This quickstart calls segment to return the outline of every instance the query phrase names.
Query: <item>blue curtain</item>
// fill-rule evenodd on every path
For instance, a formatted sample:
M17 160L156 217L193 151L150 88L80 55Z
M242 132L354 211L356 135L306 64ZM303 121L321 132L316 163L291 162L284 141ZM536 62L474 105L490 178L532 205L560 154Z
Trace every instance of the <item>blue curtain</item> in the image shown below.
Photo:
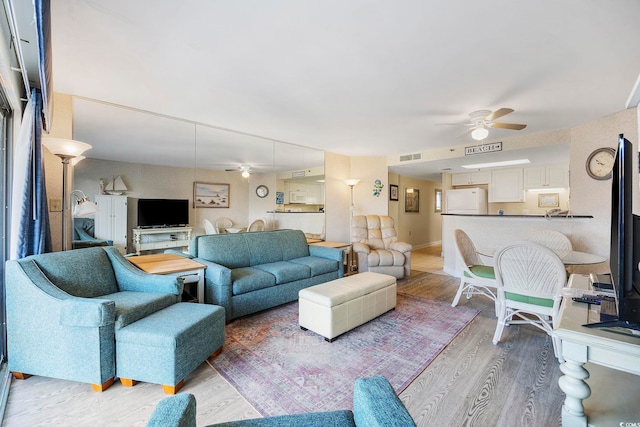
M52 251L52 245L45 183L44 162L41 143L42 127L42 117L41 113L42 103L41 93L37 89L32 89L32 99L27 108L32 108L31 114L24 114L25 118L32 117L30 141L27 167L29 169L25 175L24 190L22 194L22 206L20 218L17 254L18 259L29 255L43 253Z

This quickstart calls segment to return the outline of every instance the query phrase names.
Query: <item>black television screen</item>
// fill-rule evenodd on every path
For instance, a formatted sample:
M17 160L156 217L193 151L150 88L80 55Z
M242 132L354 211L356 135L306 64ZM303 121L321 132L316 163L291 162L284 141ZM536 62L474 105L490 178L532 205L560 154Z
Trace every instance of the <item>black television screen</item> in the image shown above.
M138 227L143 228L184 226L189 224L189 200L185 199L138 199L138 211L137 215L138 223Z
M634 246L634 240L640 240L640 218L632 213L633 181L633 156L638 156L632 149L632 144L621 134L619 138L617 151L612 172L611 227L610 248L610 266L612 282L614 287L617 309L617 313L609 313L614 320L604 319L601 312L601 323L584 325L591 327L602 327L617 326L634 329L640 329L640 275L638 271L640 259L640 248Z

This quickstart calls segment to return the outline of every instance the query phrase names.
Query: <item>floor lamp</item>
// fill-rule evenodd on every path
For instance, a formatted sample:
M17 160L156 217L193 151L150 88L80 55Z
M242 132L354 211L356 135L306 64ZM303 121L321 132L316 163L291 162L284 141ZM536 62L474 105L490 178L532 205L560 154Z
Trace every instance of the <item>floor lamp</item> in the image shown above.
M358 179L348 179L344 181L350 188L351 201L350 208L349 231L349 240L351 243L352 235L352 227L351 222L354 215L355 206L354 203L354 186L358 184L360 180ZM349 259L348 272L351 273L357 269L357 265L355 263L353 251L353 244L350 248Z
M42 143L51 153L61 158L63 166L62 197L62 250L65 251L68 249L67 222L67 210L68 212L67 200L71 197L67 193L67 185L68 167L71 160L82 155L80 154L93 147L86 143L69 139L55 138L43 138Z

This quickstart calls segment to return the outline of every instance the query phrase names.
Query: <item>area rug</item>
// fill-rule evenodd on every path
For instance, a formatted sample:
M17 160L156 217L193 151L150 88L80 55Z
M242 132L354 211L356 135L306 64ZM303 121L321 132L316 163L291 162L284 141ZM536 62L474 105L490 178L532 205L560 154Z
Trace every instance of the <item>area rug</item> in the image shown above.
M239 319L227 325L225 346L221 354L208 362L263 416L346 409L351 409L354 382L356 378L382 375L386 377L398 393L405 389L476 315L479 311L465 307L452 308L450 304L398 293L397 308L339 337L332 343L328 343L320 336L310 331L302 331L298 325L298 302L295 302L248 317Z

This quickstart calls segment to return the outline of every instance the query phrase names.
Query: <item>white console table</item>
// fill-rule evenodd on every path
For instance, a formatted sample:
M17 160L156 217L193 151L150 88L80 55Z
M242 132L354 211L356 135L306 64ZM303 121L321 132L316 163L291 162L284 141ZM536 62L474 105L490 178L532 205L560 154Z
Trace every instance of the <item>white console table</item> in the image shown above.
M191 237L192 227L176 227L172 228L139 228L133 229L133 243L137 256L143 251L159 250L173 248L187 247L191 241Z
M589 305L572 301L569 297L563 299L556 332L562 341L562 353L565 361L560 367L563 374L559 380L559 386L566 396L562 411L562 427L586 426L635 425L640 422L640 411L638 407L640 392L640 336L629 336L603 329L585 328L583 324L589 323ZM568 286L575 289L587 290L589 286L588 275L572 274Z

